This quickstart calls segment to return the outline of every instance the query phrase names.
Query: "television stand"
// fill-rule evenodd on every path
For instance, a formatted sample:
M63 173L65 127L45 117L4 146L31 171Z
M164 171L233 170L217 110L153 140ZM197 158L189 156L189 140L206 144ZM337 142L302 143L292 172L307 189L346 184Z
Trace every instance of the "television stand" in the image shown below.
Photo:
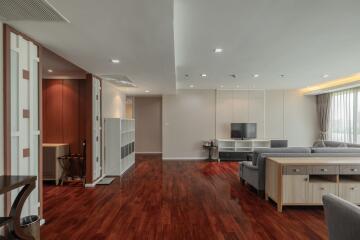
M218 161L246 161L249 154L253 154L254 150L262 148L270 148L270 140L250 139L243 140L239 139L217 139L216 141L218 148Z

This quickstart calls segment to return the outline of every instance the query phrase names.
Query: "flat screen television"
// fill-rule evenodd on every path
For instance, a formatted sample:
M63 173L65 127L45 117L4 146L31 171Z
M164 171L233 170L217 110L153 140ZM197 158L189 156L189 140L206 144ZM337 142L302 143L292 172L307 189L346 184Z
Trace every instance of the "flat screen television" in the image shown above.
M231 138L236 139L253 139L257 137L257 124L255 123L231 123Z

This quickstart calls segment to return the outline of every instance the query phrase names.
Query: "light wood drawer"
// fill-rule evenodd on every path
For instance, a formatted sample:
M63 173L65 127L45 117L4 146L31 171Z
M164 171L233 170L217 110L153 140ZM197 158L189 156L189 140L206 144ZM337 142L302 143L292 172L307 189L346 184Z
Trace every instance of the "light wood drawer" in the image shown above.
M339 196L344 199L351 202L356 204L360 204L360 183L341 183L340 181L339 188Z
M298 166L294 165L292 166L285 166L284 169L284 175L307 175L308 173L307 167L305 166Z
M340 174L349 175L360 175L360 165L341 165L340 168Z
M309 203L316 204L322 204L322 196L330 193L336 195L338 194L338 185L337 183L325 182L310 182L309 185Z
M311 166L309 170L309 173L315 175L324 175L335 174L339 174L339 166L337 165L320 165L316 166Z

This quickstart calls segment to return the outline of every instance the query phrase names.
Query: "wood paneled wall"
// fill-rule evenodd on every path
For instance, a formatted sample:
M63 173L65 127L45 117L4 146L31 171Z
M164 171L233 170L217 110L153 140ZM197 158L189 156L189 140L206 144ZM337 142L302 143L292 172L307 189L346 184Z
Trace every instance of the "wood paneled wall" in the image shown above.
M44 143L69 143L70 145L71 153L82 153L81 143L85 138L85 83L86 80L82 79L77 80L71 79L43 79L43 131Z

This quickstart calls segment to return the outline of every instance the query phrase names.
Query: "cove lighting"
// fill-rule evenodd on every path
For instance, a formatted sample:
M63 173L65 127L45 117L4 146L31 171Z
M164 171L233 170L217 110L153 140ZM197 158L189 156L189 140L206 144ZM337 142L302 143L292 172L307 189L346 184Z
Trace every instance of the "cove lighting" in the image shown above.
M360 83L360 73L359 73L346 77L341 78L334 80L332 80L318 84L306 87L306 88L301 89L304 94L311 95L315 95L319 94L333 91L338 89L354 87L359 85Z

